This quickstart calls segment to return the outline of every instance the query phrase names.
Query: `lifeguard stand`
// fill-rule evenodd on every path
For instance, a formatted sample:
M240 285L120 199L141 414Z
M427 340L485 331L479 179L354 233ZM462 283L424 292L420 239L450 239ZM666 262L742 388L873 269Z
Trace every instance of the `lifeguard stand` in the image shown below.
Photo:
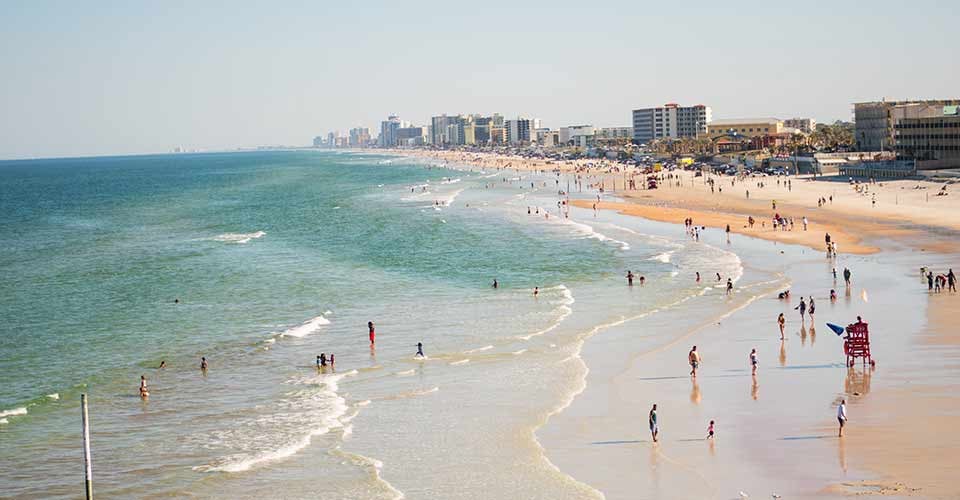
M844 351L846 355L847 366L853 366L858 358L863 358L863 364L875 365L871 357L868 324L863 322L858 322L848 325L846 328L847 335L844 339Z

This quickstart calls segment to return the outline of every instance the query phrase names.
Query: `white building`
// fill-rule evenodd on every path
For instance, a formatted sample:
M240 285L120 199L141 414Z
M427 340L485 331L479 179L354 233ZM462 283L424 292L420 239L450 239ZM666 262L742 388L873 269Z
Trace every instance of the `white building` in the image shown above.
M666 138L681 138L690 137L694 138L707 134L707 125L712 119L712 113L711 108L701 104L688 107L683 107L675 103L668 103L661 107L636 109L632 112L634 140L641 143L646 143L655 139Z
M506 120L505 125L507 138L507 142L512 145L518 145L529 144L536 141L536 129L540 128L540 118L529 119L520 117L515 120Z
M579 147L586 147L592 140L597 130L591 125L573 125L575 126L561 127L559 130L559 140L562 145L569 145Z

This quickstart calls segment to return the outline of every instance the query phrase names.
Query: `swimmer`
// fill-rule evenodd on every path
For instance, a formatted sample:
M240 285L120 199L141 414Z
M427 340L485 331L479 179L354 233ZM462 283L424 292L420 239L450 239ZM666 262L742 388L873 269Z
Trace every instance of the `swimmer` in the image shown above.
M375 329L374 325L372 321L368 321L369 339L371 345L375 344Z
M200 364L201 371L206 372L208 368L208 364L206 359L205 357L201 357L201 366Z
M633 286L633 284L634 274L629 270L628 269L626 276L626 277L628 281L628 286Z
M645 283L645 277L641 275L639 278L640 285L644 285Z
M145 398L150 395L147 389L147 384L146 379L144 375L141 375L140 383L139 392L141 398Z
M318 368L327 366L327 358L325 353L320 353L322 354L317 357Z
M722 281L721 275L718 273L716 273L716 279L718 282Z
M158 368L159 369L164 369L166 366L165 360L162 360Z
M698 284L701 280L701 277L699 272L696 272L696 278L695 280Z
M535 297L538 296L539 292L539 288L537 287L535 287L533 293L533 294Z

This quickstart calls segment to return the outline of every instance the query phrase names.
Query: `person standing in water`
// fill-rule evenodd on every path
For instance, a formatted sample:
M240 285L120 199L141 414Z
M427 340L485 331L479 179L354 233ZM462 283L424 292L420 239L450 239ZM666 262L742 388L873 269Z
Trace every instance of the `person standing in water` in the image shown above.
M375 345L375 335L376 337L374 324L372 321L368 321L369 339L371 345Z
M809 298L809 302L808 311L812 321L814 320L815 308L815 304L814 299L811 295Z
M208 368L208 363L205 357L201 357L201 363L200 368L202 372L206 372Z
M688 355L688 361L692 369L690 373L691 376L696 377L696 372L699 366L701 359L696 346L693 346Z
M695 278L696 283L699 283L701 281L701 277L699 272L696 272L696 280Z
M845 399L842 399L838 407L837 416L839 424L839 428L838 437L842 437L845 424L847 420L847 416L845 403Z
M492 288L497 289L499 285L497 280L496 277L493 281L492 286Z
M721 275L718 273L716 273L716 281L718 282L722 281Z
M535 297L539 295L539 288L537 287L535 287L533 293L533 294Z
M164 369L166 366L165 360L162 360L158 368L159 369Z
M778 327L779 325L780 335L780 339L783 340L785 339L785 318L783 314L784 313L780 313L777 319Z
M710 420L708 428L708 434L706 439L713 439L715 434L715 430L714 427L715 423L714 420Z
M648 415L648 422L653 441L656 443L658 439L658 435L659 429L658 430L657 409L657 405L654 403Z
M843 272L843 276L845 281L846 286L850 287L852 273L851 272L848 268L845 268Z
M628 269L626 276L626 277L628 281L628 286L633 286L633 281L634 277L633 273L629 270Z
M800 303L795 309L799 310L802 322L806 320L805 319L806 307L807 307L803 297L801 297L801 299Z
M733 285L732 281L729 277L727 280L726 287L726 292L728 295L733 293Z
M757 353L756 348L752 348L749 358L751 366L751 370L752 375L756 375L758 368L758 357Z
M141 398L146 398L149 394L149 393L147 389L147 384L146 379L144 375L141 375L140 383L139 392Z
M422 349L422 342L418 342L417 347L417 351L416 356L422 357L426 357L425 356Z

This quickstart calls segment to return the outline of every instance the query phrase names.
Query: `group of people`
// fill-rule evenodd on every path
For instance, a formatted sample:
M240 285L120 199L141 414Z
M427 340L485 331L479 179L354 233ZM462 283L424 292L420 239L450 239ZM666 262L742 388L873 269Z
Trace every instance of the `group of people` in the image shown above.
M928 290L937 293L944 291L956 292L957 290L956 285L957 279L951 267L946 274L940 274L934 275L933 271L925 267L921 267L921 276L926 279L928 286Z
M147 385L147 380L144 374L140 376L139 395L142 399L147 399L150 394ZM208 362L205 356L201 356L200 369L202 374L206 375L208 368ZM157 369L161 370L166 368L167 364L163 359ZM175 303L179 303L179 299L175 299Z

